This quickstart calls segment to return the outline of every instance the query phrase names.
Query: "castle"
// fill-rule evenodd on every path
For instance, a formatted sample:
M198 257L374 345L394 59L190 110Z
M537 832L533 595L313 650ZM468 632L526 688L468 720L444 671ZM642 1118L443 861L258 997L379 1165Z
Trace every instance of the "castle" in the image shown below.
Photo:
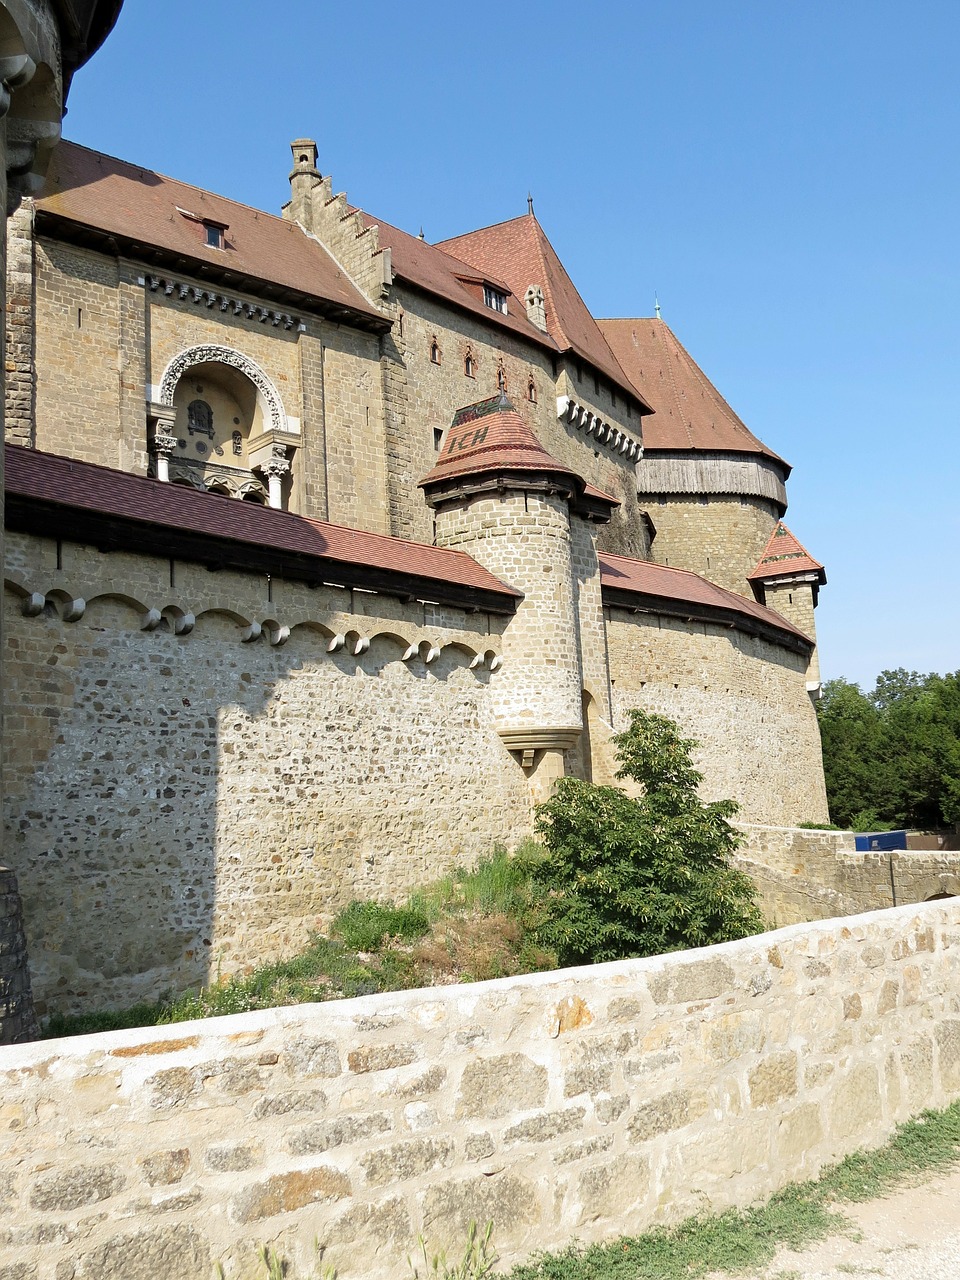
M827 819L814 697L819 686L813 612L825 572L783 524L789 466L745 427L660 318L594 320L532 212L433 246L355 209L319 170L313 141L294 142L290 200L278 217L73 144L57 148L43 190L8 223L5 665L6 858L17 871L28 923L34 992L41 1010L131 1002L291 949L355 895L385 897L530 832L534 806L563 774L611 781L611 739L634 706L667 713L698 741L705 796L735 798L747 822L784 825Z

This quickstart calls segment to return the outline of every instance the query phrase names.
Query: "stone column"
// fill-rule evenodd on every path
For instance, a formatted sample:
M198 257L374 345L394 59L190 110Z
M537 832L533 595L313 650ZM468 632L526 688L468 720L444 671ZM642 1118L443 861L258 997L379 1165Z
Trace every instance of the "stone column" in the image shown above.
M148 406L148 417L153 421L149 442L150 452L154 455L157 480L169 482L169 460L176 448L178 441L174 430L176 411L174 407L155 403Z
M260 467L261 473L267 477L268 485L268 504L271 508L282 509L282 486L283 478L291 471L291 464L287 457L286 445L274 444L272 457Z

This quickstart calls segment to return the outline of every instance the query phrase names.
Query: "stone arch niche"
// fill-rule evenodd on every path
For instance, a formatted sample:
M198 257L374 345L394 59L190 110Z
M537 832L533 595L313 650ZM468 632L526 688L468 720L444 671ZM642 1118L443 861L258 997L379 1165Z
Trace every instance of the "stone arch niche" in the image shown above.
M159 384L159 400L148 408L152 420L151 445L157 478L276 507L287 506L290 489L290 454L298 439L289 430L280 394L270 379L253 360L233 348L205 344L180 352L168 365Z

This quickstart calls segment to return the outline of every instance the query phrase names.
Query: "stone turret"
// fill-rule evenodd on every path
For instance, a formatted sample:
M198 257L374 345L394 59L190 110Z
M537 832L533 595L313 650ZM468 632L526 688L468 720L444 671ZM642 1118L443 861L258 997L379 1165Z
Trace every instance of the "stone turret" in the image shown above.
M503 638L504 667L495 685L494 703L499 735L529 773L534 800L548 797L556 779L564 774L564 753L576 746L582 730L583 669L579 643L578 594L573 561L571 514L576 513L605 521L617 502L587 486L581 477L548 454L504 394L457 410L436 466L420 483L435 513L437 545L462 549L524 596Z
M362 211L351 206L345 194L333 192L331 175L322 176L317 168L317 145L312 139L300 138L291 143L294 166L290 174L291 198L281 211L284 217L297 223L308 233L319 239L356 286L361 289L372 303L379 304L387 300L393 280L391 250L380 247L378 226L366 218Z
M814 610L818 604L819 588L827 582L824 566L810 555L782 521L777 524L755 569L747 576L759 602L775 610L815 641L816 633ZM807 671L807 690L814 696L819 696L820 674L816 647L811 654Z
M309 139L297 139L290 144L293 158L293 168L289 176L291 188L290 216L308 231L313 231L313 212L312 191L323 181L316 166L318 150L316 142Z

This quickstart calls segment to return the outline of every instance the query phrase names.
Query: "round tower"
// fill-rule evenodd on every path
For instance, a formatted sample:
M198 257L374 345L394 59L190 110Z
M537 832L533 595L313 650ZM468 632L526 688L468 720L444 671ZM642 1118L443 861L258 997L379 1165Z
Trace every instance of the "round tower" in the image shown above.
M436 545L463 550L524 596L503 635L503 668L491 690L498 731L508 749L515 753L531 779L534 799L545 799L564 770L564 753L577 745L582 729L583 677L570 513L596 507L596 518L608 518L615 501L589 488L581 477L548 454L503 394L456 411L435 468L419 483L435 513Z
M637 491L657 532L650 553L651 560L671 567L689 569L726 588L749 597L748 577L787 507L786 483L791 467L749 430L703 373L660 316L649 319L601 321L601 329L623 368L656 412L644 419L644 459L637 464Z
M816 627L814 612L819 600L819 588L827 582L824 566L813 558L782 521L779 521L749 579L757 600L778 612L816 643ZM821 686L818 653L815 647L810 656L806 677L808 693L819 698Z

